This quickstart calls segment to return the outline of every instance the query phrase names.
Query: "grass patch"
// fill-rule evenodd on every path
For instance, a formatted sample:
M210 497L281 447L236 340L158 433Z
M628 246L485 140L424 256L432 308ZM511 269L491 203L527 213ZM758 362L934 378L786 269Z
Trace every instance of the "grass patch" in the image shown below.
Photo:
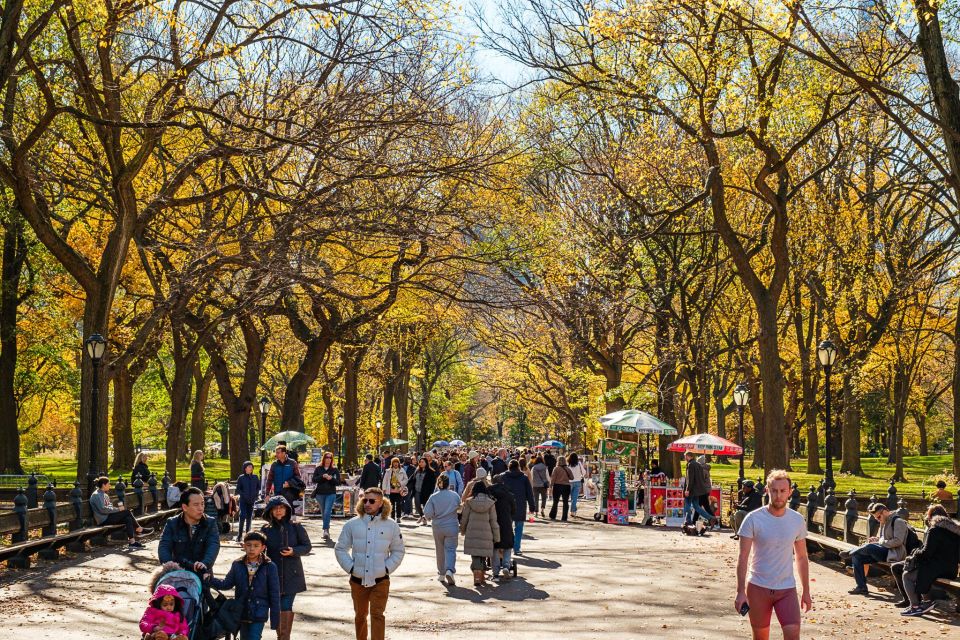
M837 494L845 494L853 488L860 496L869 496L874 493L880 496L886 495L889 484L889 479L895 471L895 466L887 464L886 458L861 458L865 478L839 473L840 462L834 459L834 477L837 487ZM899 494L920 495L924 490L928 496L933 491L933 484L929 481L930 477L952 468L952 458L949 454L937 456L910 456L904 458L904 472L907 482L895 485ZM797 483L805 495L811 484L817 485L822 477L805 473L806 458L791 460L791 479ZM712 464L711 475L713 480L722 484L736 483L738 475L738 461L730 458L730 464ZM747 459L744 475L750 480L763 475L762 469L753 469ZM825 468L825 461L821 458L821 468ZM951 491L957 492L957 487L951 487Z
M56 479L58 483L70 483L76 478L77 462L73 454L55 453L22 458L21 463L26 473L35 472L43 474ZM230 477L230 463L229 459L212 458L208 457L204 462L208 482L224 480ZM165 457L161 455L151 455L148 461L148 465L151 471L157 474L158 482L162 479L165 466ZM189 481L189 462L183 462L177 465L177 479ZM110 471L109 476L115 480L118 475L122 475L125 481L129 483L131 469L119 471Z

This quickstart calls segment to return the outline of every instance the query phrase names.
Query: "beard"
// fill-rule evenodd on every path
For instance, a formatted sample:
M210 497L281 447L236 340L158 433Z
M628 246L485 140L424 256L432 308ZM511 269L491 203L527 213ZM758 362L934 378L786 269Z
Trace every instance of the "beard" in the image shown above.
M786 507L787 503L787 499L780 500L774 499L776 498L771 498L770 502L771 506L778 510Z

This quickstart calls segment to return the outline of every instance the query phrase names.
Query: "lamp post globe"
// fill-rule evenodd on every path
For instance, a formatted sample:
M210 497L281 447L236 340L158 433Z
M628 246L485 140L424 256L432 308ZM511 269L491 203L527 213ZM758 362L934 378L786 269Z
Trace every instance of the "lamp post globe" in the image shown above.
M832 448L831 387L831 373L837 357L836 347L831 340L825 339L818 344L817 353L819 362L824 369L825 379L825 455L826 463L824 488L834 489L835 485L833 477Z
M87 492L88 500L94 489L94 484L98 471L96 467L97 435L99 424L99 370L102 359L105 353L106 341L100 333L93 333L84 342L85 351L90 358L92 363L91 421L89 431L89 448L87 482Z
M738 489L741 489L744 481L744 459L745 451L744 428L744 411L749 401L749 388L746 384L741 382L735 387L733 395L738 414L738 436L741 453L739 457L739 466Z

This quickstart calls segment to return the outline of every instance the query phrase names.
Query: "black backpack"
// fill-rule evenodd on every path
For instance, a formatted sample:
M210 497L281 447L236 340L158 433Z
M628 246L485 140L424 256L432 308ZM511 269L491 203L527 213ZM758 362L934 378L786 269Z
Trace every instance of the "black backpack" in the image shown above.
M905 539L904 544L907 555L911 554L913 551L922 546L922 543L915 529L908 523L906 523L907 529L906 539ZM890 522L891 528L893 528L896 520L900 517L893 514L890 518Z

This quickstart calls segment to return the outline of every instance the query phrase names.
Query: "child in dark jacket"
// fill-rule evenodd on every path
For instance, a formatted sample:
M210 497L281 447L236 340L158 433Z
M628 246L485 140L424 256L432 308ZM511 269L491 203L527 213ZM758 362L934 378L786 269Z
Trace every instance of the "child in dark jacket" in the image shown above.
M210 578L210 585L221 590L234 588L236 599L244 603L241 619L240 637L246 640L261 640L264 624L269 620L271 629L277 630L280 618L280 587L277 566L266 556L266 537L258 531L253 531L246 534L243 539L245 555L233 562L228 573L224 579Z
M236 493L239 505L239 523L237 541L241 542L243 534L251 530L254 505L259 495L260 485L259 477L253 473L255 467L251 461L245 461L242 468L243 470L236 483Z

